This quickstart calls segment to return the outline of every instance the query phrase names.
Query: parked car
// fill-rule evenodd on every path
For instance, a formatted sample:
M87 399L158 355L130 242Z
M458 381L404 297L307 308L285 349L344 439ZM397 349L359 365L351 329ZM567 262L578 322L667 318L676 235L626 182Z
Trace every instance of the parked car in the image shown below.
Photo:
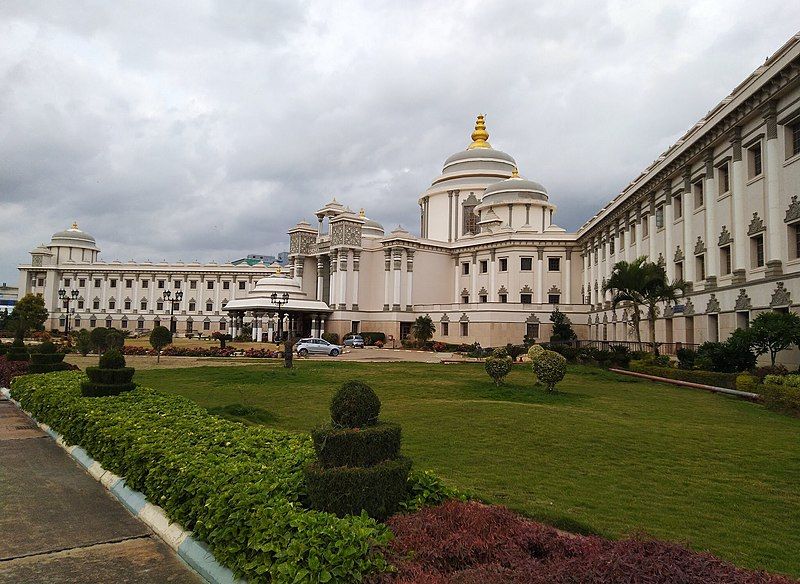
M312 354L323 354L333 356L337 356L343 351L341 346L330 343L322 338L304 338L297 342L295 346L295 349L298 355L303 357Z
M365 342L363 338L359 335L352 335L344 339L344 346L349 346L355 348L365 348Z

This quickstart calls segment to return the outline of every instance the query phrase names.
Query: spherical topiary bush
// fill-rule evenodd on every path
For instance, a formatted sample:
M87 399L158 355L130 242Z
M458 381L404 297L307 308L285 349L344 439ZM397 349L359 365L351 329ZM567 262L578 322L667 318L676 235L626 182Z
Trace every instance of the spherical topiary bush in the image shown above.
M506 347L497 347L492 351L492 355L491 356L495 358L504 358L509 356L508 352Z
M352 380L344 383L334 395L330 405L331 418L334 426L352 428L358 428L373 425L378 421L381 405L380 400L371 387L364 383L356 380Z
M485 362L485 368L487 373L492 379L497 386L501 385L504 378L510 373L512 366L512 361L510 357L504 357L500 358L494 357L488 357Z
M99 360L99 367L105 369L119 369L125 367L126 364L124 356L118 349L110 349L102 355Z
M562 380L566 373L566 359L561 355L555 352L547 350L534 361L533 367L538 379L547 387L548 391L553 391L556 384Z
M546 350L541 345L533 344L528 350L528 356L531 362L535 362L541 354L543 354Z

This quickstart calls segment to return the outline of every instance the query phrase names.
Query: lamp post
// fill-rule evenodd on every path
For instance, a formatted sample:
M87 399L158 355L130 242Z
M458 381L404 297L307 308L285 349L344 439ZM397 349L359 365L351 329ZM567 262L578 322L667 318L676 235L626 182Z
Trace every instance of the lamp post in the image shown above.
M279 296L277 293L273 292L270 297L272 303L278 307L278 328L277 332L279 341L283 340L282 322L282 318L283 314L280 308L287 303L289 299L289 294L285 292Z
M58 292L59 299L60 299L64 302L66 311L65 324L65 336L68 335L70 328L70 302L77 299L79 295L79 290L73 290L68 293L65 289L60 289ZM72 311L74 314L74 309Z
M172 292L166 289L163 293L163 297L166 302L169 302L170 308L170 332L175 335L176 331L176 322L174 318L175 304L180 302L183 296L183 292L181 291L176 292L174 298L172 298Z

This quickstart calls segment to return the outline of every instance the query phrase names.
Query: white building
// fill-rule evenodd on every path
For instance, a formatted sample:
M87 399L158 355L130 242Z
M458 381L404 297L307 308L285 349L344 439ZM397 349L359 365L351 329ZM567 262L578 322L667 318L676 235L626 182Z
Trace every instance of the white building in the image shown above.
M479 341L485 347L520 341L526 336L547 341L550 333L549 316L555 305L571 319L580 338L622 341L631 339L626 310L610 308L610 296L600 292L615 262L644 255L666 263L669 276L690 281L692 290L678 308L664 310L656 328L658 341L692 343L721 339L763 310L792 310L800 298L800 40L800 34L789 41L574 234L555 225L558 195L526 177L511 155L491 148L483 117L479 116L469 146L446 159L441 173L419 197L420 219L418 236L399 227L388 233L377 223L333 200L315 213L316 226L302 221L290 230L290 261L287 273L265 278L267 270L228 265L99 264L94 240L78 238L73 230L57 234L49 246L32 251L32 265L22 266L21 292L42 292L57 319L56 290L79 277L84 318L113 322L125 316L147 328L156 318L165 319L152 288L145 291L141 281L179 282L200 308L212 297L209 311L182 311L177 330L210 319L214 328L228 318L236 328L252 321L261 338L269 338L277 330L275 301L286 293L284 329L303 335L322 332L381 331L402 339L417 316L429 314L437 324L436 339L455 343ZM125 284L115 291L111 279Z

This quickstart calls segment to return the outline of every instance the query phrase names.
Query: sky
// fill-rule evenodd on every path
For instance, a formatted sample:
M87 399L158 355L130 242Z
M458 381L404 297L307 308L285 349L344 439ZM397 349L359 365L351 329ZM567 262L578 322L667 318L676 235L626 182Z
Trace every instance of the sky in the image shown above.
M4 0L0 5L0 281L17 283L17 264L29 261L28 251L74 221L96 238L104 260L230 261L250 253L275 253L289 247L286 231L302 218L314 223L314 212L333 198L383 223L388 231L400 224L418 234L418 197L439 173L446 157L468 146L476 114L485 113L492 146L515 156L522 176L544 183L558 209L554 220L571 232L580 226L800 29L800 3L770 0L666 2L572 1L309 2L221 0L138 2Z

